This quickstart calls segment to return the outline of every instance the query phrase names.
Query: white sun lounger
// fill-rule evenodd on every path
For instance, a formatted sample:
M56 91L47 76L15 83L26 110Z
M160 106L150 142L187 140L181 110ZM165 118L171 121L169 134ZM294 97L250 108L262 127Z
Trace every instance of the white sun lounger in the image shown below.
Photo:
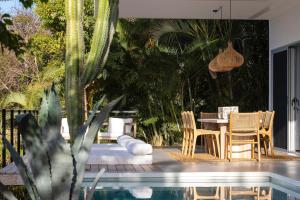
M129 136L120 136L118 139L118 144L94 144L91 149L88 160L87 164L99 164L112 165L125 164L142 165L152 164L152 146L140 140L137 140ZM127 141L122 143L125 139Z

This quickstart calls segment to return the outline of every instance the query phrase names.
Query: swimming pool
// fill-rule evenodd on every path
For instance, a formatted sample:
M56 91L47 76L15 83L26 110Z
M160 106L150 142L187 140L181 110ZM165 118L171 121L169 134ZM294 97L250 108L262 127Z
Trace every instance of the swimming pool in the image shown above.
M124 184L124 187L121 186L122 184L113 185L103 184L107 186L98 186L93 197L96 200L131 200L142 199L165 200L195 200L210 199L223 200L246 199L269 200L300 200L300 191L287 188L268 182L262 183L229 183L203 183L199 184L195 183L186 183L185 186L175 187L176 183L168 186L163 186L159 183L144 183ZM80 199L84 200L88 187L84 187Z

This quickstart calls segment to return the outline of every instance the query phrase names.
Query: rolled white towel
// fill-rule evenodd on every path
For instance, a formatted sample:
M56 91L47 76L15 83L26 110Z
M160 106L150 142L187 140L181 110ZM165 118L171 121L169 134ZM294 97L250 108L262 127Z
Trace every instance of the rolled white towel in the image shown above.
M128 189L129 191L132 195L134 197L138 199L150 199L152 196L152 192L153 194L152 188L148 187L133 187L135 188L130 188Z
M153 151L152 146L152 145L146 143L140 140L132 140L128 142L126 146L128 152L134 155L147 155L152 154Z
M121 135L123 136L119 136L117 139L117 143L121 146L126 147L127 143L132 140L136 140L135 139L127 135Z

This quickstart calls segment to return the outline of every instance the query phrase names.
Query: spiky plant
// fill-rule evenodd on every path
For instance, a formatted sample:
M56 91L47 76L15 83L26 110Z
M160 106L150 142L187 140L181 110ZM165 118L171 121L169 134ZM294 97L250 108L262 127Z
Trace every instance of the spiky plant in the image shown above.
M84 101L83 97L84 90L98 75L105 63L108 55L109 49L115 30L116 23L118 15L118 0L96 0L95 7L95 15L96 19L94 31L91 43L91 48L86 60L85 59L82 20L84 14L83 11L83 0L65 0L65 11L67 23L66 34L66 56L65 63L66 73L65 72L66 79L66 93L65 98L68 121L69 122L71 137L71 141L73 144L75 138L78 133L79 127L83 121L83 109Z
M17 120L20 125L20 130L24 144L26 157L21 158L10 143L3 137L4 143L10 152L14 162L18 169L19 173L23 180L25 186L32 200L64 200L79 199L80 190L84 175L85 167L90 149L98 130L106 117L114 105L120 101L121 97L113 101L103 108L97 116L94 116L101 102L96 105L92 113L84 124L79 127L78 135L74 139L74 143L71 145L65 141L60 132L61 124L61 111L59 101L53 86L49 91L45 93L39 113L38 121L30 114L18 115ZM14 195L0 182L0 190L5 198L11 200L16 199ZM96 177L88 196L90 200L95 187L100 177L104 171L102 169Z

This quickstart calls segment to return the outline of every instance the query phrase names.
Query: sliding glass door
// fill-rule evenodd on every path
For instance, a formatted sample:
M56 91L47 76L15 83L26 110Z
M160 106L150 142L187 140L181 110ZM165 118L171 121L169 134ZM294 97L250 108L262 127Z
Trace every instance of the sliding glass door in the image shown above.
M274 128L273 136L274 138L274 146L281 149L285 149L290 152L300 151L300 45L294 45L279 51L273 52L272 57L272 61L273 65L272 70L273 78L272 85L273 91L272 89L273 110L275 111Z
M300 151L300 45L292 47L291 47L290 51L291 56L290 57L291 78L291 84L290 88L291 92L291 101L290 106L291 112L290 123L291 127L290 136L290 151Z
M274 146L283 149L287 149L287 134L288 130L287 123L287 118L288 114L287 103L288 88L287 83L288 61L288 50L283 50L273 54L273 110L275 110L274 129L273 135L274 139Z

